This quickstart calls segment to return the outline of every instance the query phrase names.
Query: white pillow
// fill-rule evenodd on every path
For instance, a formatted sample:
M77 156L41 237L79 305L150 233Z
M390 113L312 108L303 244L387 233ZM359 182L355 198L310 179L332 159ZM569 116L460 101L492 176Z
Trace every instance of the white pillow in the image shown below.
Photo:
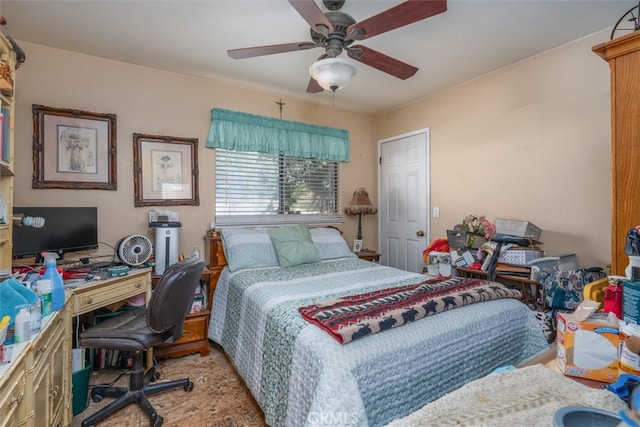
M270 267L279 266L278 258L274 247L272 241L266 228L240 227L221 228L221 235L223 247L229 270L233 272L242 269Z

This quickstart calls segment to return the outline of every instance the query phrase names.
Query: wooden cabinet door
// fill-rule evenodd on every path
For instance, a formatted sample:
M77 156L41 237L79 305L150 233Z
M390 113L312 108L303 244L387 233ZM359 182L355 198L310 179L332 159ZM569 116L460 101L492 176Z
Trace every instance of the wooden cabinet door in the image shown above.
M14 375L15 379L3 387L0 391L0 427L15 427L20 425L24 425L25 407L28 399L26 395L25 378L25 371L24 363L20 363L15 372L21 372Z
M612 129L611 156L612 199L611 204L612 255L611 274L616 275L624 275L629 261L625 252L626 236L629 230L640 224L640 153L640 79L640 31L630 34L593 47L593 51L609 62L611 74L611 125Z
M70 356L67 347L69 346L68 339L65 334L66 329L64 325L67 312L58 312L52 320L52 325L46 329L34 347L34 377L33 381L34 409L35 414L34 426L56 426L62 424L63 410L69 402L64 401L68 398L69 379L70 375L67 360Z

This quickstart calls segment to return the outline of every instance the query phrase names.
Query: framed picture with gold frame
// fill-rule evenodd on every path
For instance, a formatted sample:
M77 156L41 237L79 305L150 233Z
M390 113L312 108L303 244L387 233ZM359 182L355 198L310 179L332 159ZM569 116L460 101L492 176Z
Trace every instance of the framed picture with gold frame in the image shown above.
M52 188L65 189L94 189L117 190L116 147L116 115L91 112L72 109L65 109L33 104L32 109L34 127L33 132L33 159L34 169L32 187L42 189Z
M197 157L198 139L133 133L134 151L134 205L138 207L143 206L160 206L199 205L198 184L198 166Z

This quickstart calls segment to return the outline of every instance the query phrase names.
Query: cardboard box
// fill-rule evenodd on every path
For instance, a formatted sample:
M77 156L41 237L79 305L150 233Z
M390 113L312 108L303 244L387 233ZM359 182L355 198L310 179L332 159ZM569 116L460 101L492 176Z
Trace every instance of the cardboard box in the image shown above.
M565 375L596 380L609 383L615 382L618 378L619 325L608 320L606 314L594 314L585 319L581 319L579 315L562 313L557 314L557 355L556 362L561 372Z

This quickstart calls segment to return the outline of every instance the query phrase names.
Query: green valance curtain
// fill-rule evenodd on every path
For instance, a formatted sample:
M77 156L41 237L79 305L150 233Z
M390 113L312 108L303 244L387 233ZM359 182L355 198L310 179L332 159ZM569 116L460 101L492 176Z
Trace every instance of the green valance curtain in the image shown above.
M218 148L237 151L266 153L276 155L284 155L294 157L347 162L349 158L349 150L348 131L346 130L285 120L222 109L214 108L211 113L211 124L205 147L212 148Z

